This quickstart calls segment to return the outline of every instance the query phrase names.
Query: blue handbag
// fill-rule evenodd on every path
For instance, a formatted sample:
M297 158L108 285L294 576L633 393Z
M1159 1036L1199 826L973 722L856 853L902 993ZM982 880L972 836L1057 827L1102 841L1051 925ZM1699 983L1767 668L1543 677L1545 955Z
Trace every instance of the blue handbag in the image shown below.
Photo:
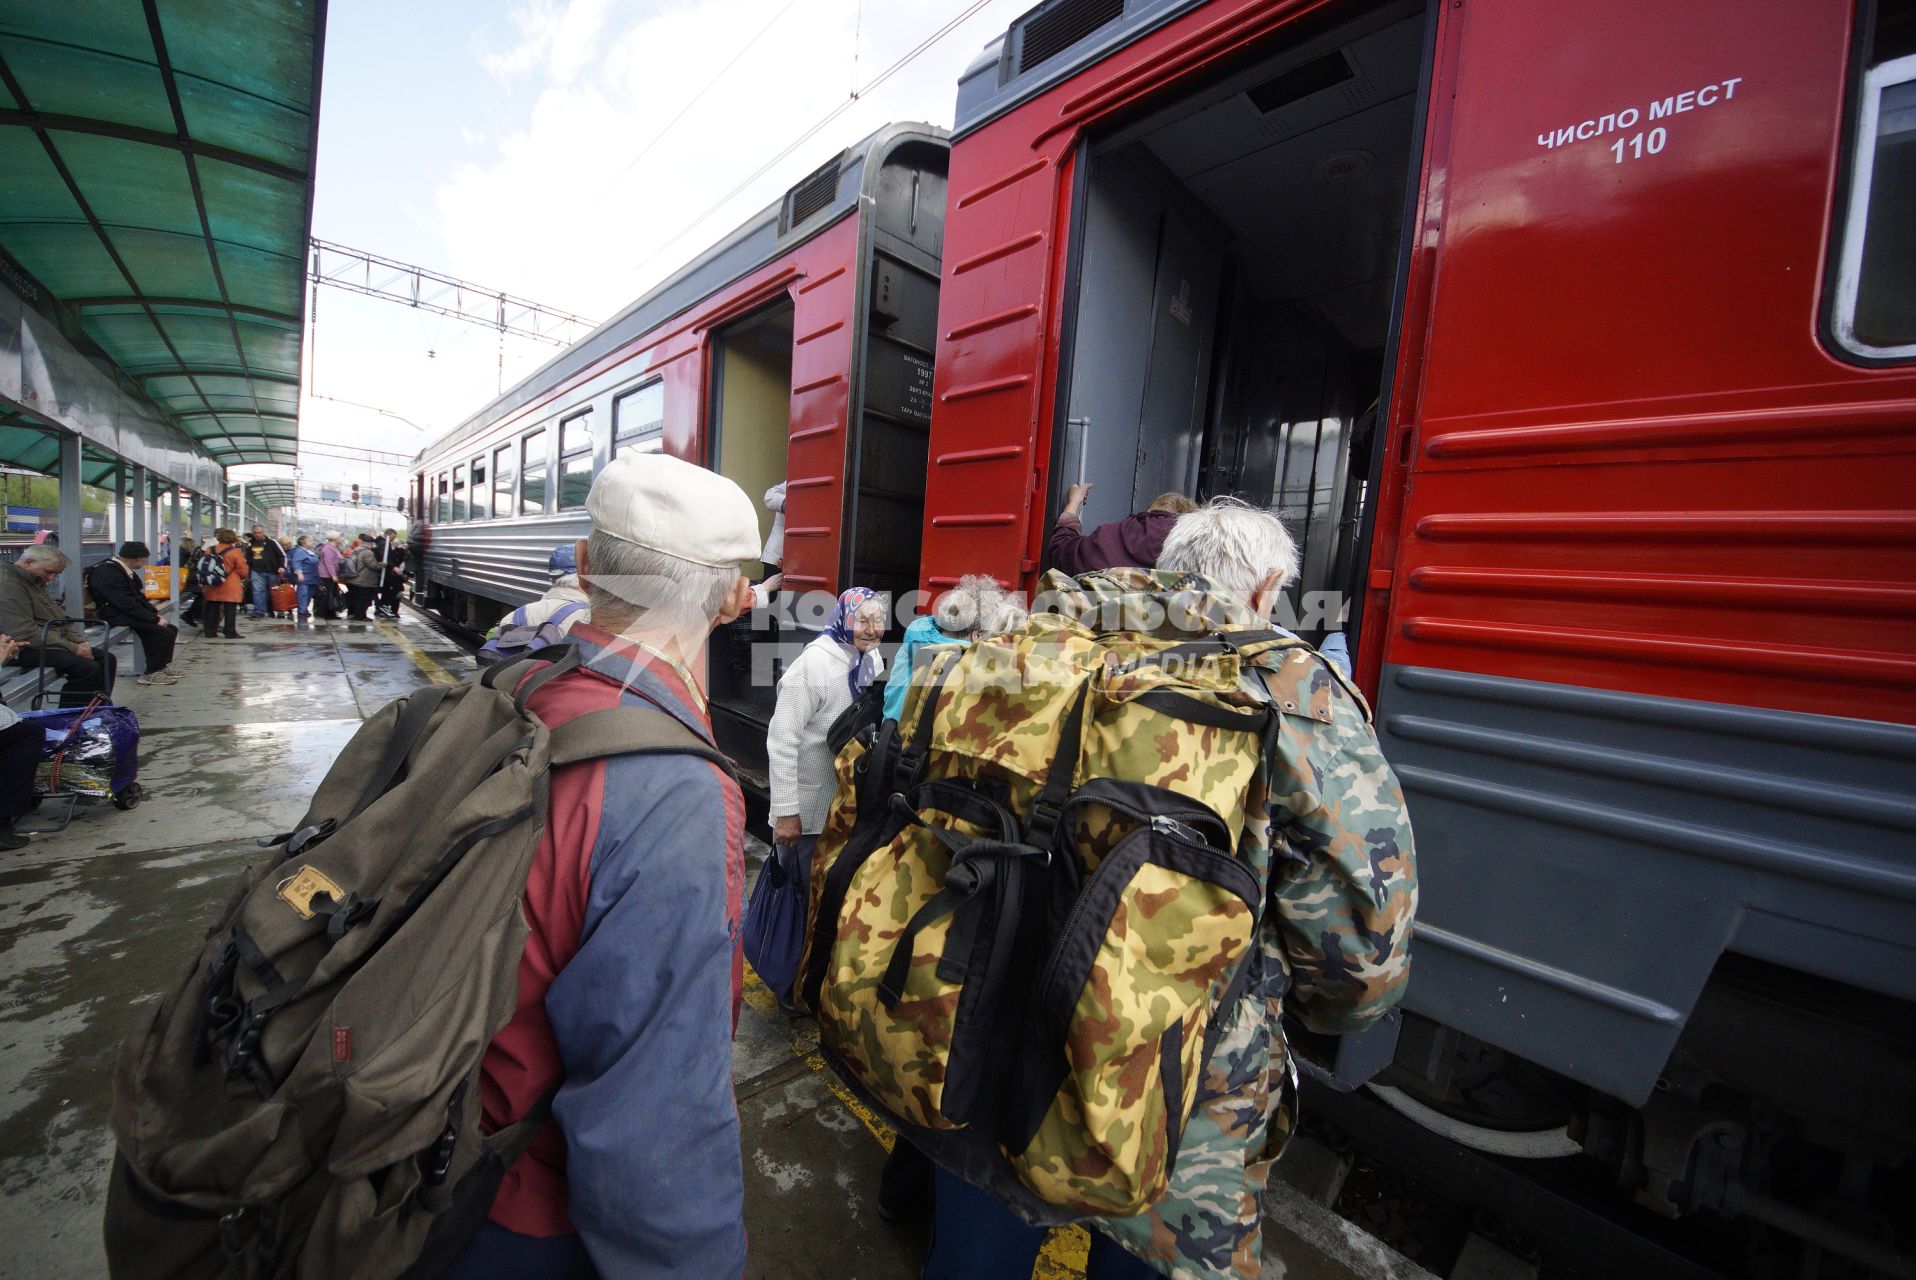
M745 957L762 980L783 1001L788 1000L796 975L804 940L808 902L809 858L801 853L799 846L774 845L762 865L744 915L742 943Z

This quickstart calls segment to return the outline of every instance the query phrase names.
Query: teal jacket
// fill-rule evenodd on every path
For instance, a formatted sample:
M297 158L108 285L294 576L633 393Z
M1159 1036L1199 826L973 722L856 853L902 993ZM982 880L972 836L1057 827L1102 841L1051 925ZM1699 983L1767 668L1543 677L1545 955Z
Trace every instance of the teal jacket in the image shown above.
M907 626L898 650L893 660L883 699L884 716L889 719L899 719L902 715L907 692L912 679L914 651L920 646L953 643L958 639L947 635L940 630L931 616L925 616L917 619Z

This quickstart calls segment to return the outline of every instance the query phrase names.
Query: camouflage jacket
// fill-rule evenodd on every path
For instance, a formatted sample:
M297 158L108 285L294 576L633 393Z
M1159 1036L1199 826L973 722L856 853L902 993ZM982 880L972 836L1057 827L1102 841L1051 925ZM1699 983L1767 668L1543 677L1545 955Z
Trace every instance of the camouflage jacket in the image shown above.
M1229 1014L1185 1130L1168 1194L1149 1211L1131 1218L1098 1220L1095 1226L1174 1280L1254 1280L1261 1268L1260 1196L1269 1168L1295 1126L1297 1085L1279 1018L1286 1004L1313 1031L1348 1035L1371 1025L1401 998L1409 975L1409 941L1417 897L1412 832L1401 788L1380 750L1363 696L1309 646L1300 644L1263 654L1244 693L1273 703L1282 714L1271 776L1253 783L1246 805L1244 847L1267 881L1266 911L1247 997ZM1199 576L1116 568L1075 580L1048 574L1033 608L1081 616L1101 609L1100 625L1145 594L1172 599L1216 627L1263 628L1269 625ZM1193 621L1173 615L1160 625L1176 629Z

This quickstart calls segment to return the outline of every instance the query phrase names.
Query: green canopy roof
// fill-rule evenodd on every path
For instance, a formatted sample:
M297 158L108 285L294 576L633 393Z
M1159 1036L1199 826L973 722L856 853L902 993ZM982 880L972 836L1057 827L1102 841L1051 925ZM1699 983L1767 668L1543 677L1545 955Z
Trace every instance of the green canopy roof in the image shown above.
M75 316L83 330L162 412L219 463L294 463L324 0L47 0L0 7L0 246ZM22 451L32 448L18 427L10 431Z

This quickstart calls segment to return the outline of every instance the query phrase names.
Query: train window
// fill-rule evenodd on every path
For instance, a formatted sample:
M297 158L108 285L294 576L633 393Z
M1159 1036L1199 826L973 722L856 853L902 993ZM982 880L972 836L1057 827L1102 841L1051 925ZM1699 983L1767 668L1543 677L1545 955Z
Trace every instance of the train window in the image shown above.
M447 523L450 519L450 490L449 477L447 473L443 472L438 474L437 483L438 494L437 511L437 518L439 523Z
M508 445L497 447L493 452L492 475L494 494L493 511L502 518L512 514L513 483L515 473L513 445Z
M482 455L473 459L470 465L471 486L469 500L470 518L476 520L486 519L488 515L489 487L486 482L486 457Z
M547 432L542 428L528 434L521 442L521 481L520 514L543 514L546 509L548 459Z
M614 405L613 455L630 448L646 452L659 452L662 448L663 410L663 382L656 380L616 398Z
M560 510L583 509L591 485L593 470L593 445L590 427L590 410L565 420L561 425Z
M561 424L561 456L566 457L590 451L592 446L591 429L591 414L589 410L564 420Z
M455 522L464 521L467 517L466 497L467 469L464 464L455 465L452 471L451 494L451 520Z
M1881 4L1876 8L1873 45L1858 95L1854 150L1850 160L1849 201L1840 240L1831 329L1836 343L1849 353L1873 363L1916 359L1916 237L1909 233L1916 220L1916 4Z

